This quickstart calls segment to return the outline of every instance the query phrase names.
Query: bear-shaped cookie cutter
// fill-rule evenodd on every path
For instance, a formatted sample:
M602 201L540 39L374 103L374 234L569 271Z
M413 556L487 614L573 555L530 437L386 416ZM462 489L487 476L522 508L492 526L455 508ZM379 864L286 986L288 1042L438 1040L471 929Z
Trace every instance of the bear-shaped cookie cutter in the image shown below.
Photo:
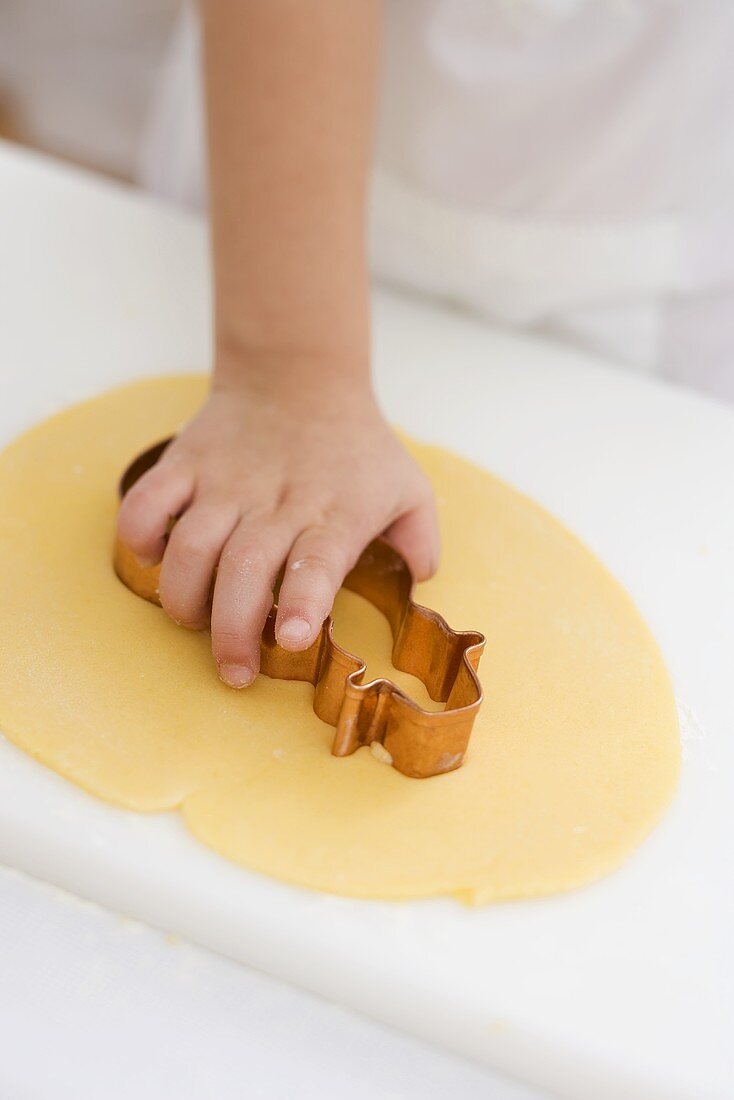
M384 540L379 538L370 543L344 581L344 587L370 601L387 619L393 636L392 662L395 668L420 678L434 701L445 703L444 710L428 711L415 704L395 683L382 677L363 684L366 665L334 641L332 616L328 616L312 646L301 652L289 652L278 645L274 634L276 607L269 614L261 638L261 670L267 677L310 682L314 688L313 710L319 718L336 728L331 753L344 757L362 746L373 746L372 753L408 777L425 778L454 770L463 764L472 729L483 698L477 671L485 643L484 635L475 631L453 631L440 614L413 602L414 581L406 561ZM160 606L158 588L160 565L146 567L117 539L114 549L114 568L121 581L136 595ZM120 498L154 464L170 441L166 440L137 457L123 474L119 487Z

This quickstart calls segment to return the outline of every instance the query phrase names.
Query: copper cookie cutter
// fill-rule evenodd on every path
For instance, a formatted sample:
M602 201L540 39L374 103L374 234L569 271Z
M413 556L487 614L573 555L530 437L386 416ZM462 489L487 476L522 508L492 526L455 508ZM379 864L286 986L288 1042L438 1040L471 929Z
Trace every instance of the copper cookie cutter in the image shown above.
M394 683L383 677L364 684L365 664L334 641L332 617L327 618L316 641L306 650L292 653L278 646L274 633L276 606L270 612L261 637L261 670L267 677L310 682L314 687L313 710L320 719L336 727L331 753L346 757L362 746L371 746L373 754L409 777L424 778L454 770L463 764L472 728L483 697L477 671L486 638L477 631L453 631L440 614L413 602L414 581L405 560L384 540L377 538L365 550L344 582L344 587L367 599L387 618L393 637L392 663L397 669L413 674L423 682L434 701L446 703L443 711L428 711L418 706ZM114 549L114 568L121 581L134 593L159 606L158 585L160 566L144 567L118 539ZM154 464L170 441L166 440L137 457L123 474L119 487L120 498Z

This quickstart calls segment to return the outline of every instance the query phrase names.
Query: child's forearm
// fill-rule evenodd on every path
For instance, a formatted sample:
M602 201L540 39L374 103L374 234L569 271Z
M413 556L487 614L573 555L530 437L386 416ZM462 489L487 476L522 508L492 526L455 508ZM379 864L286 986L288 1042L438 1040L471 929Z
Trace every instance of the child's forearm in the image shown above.
M379 32L379 0L202 0L208 118L211 210L215 278L216 382L226 382L234 371L300 372L308 384L329 383L331 375L352 373L355 382L368 379L369 306L365 227Z

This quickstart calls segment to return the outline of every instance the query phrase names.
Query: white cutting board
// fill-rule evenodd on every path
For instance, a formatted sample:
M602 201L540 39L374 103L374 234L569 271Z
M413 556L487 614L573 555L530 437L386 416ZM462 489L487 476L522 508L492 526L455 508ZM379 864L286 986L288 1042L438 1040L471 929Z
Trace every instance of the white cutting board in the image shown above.
M664 649L684 711L684 768L680 790L663 824L620 872L578 894L472 910L446 900L399 904L357 902L305 892L238 869L196 844L175 817L126 814L85 795L4 742L0 742L0 861L215 949L574 1100L731 1100L734 1078L727 1048L732 1028L732 778L734 735L734 412L682 391L619 372L549 343L502 334L458 315L383 291L377 298L376 357L380 394L391 417L415 435L453 447L534 496L582 536L632 592ZM205 236L199 223L116 188L0 146L0 359L3 374L0 437L3 441L40 416L125 379L205 366L208 358L208 295Z

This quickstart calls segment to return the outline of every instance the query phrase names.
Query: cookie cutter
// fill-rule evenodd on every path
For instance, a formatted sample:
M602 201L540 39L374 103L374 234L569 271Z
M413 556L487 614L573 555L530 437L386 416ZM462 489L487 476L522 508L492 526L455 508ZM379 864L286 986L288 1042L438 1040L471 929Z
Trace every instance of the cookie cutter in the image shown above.
M479 631L453 631L440 614L413 602L414 582L406 561L381 537L369 544L344 582L344 587L368 600L387 618L393 637L392 663L397 669L413 674L424 683L433 701L445 703L444 710L430 711L417 706L394 682L381 677L364 685L365 664L334 641L332 616L328 616L315 642L303 652L289 652L278 645L274 634L276 606L270 611L261 639L261 670L267 677L310 682L314 687L313 710L319 718L336 728L331 754L346 757L362 746L369 746L375 756L409 777L425 778L460 768L483 697L477 671L486 640ZM146 567L117 539L114 550L114 568L121 581L134 593L160 606L158 591L160 565ZM137 457L123 474L119 487L120 498L157 461L170 441L166 440Z

